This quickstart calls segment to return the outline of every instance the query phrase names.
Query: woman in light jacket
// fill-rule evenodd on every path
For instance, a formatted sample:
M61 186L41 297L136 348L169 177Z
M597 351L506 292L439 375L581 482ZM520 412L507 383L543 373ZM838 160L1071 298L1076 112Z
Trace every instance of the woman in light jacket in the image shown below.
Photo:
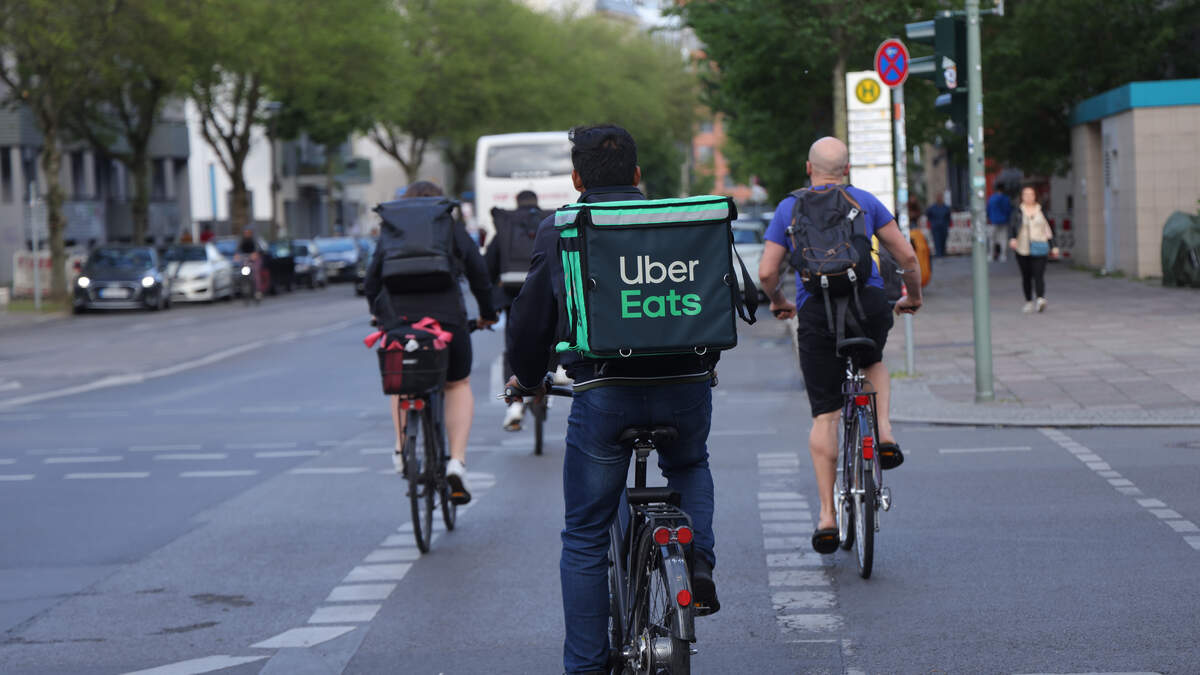
M1022 190L1020 207L1011 222L1009 247L1014 251L1021 272L1023 289L1026 302L1023 308L1023 313L1043 312L1046 307L1044 275L1048 256L1058 256L1058 249L1054 245L1053 231L1036 199L1034 187L1026 186Z

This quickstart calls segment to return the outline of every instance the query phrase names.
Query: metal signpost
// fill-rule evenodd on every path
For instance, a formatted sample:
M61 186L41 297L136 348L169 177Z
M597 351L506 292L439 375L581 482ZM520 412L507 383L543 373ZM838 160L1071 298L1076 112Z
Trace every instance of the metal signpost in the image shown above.
M874 61L875 69L883 83L892 88L894 139L894 159L896 198L895 214L902 233L907 240L910 236L910 224L907 209L908 195L907 172L907 153L905 123L904 84L908 75L910 58L906 46L898 39L884 40L877 50ZM906 372L910 375L915 374L915 350L913 330L913 315L904 314Z
M993 401L994 397L989 295L987 236L987 225L985 217L985 164L982 93L980 23L979 0L966 0L968 117L967 125L968 160L970 175L970 207L974 239L972 253L974 285L974 324L976 383L975 401Z

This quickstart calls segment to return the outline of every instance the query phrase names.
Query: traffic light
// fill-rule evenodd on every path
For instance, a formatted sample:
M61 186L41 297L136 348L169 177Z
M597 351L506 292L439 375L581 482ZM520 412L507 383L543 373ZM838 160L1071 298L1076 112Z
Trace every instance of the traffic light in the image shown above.
M934 46L934 55L911 59L909 75L932 81L941 92L966 91L965 77L967 61L966 52L966 19L960 16L943 15L931 20L906 24L906 35L910 41Z
M954 126L955 133L965 133L968 117L968 94L965 86L958 88L951 92L940 94L935 100L935 110L948 115Z

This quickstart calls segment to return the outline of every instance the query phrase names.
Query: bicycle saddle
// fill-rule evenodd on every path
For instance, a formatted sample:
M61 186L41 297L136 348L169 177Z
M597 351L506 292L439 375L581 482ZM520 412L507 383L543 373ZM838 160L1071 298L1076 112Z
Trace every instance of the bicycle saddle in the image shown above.
M632 426L623 430L618 439L621 444L631 443L640 439L648 440L656 446L661 443L675 441L678 437L678 432L676 428L668 426Z
M877 349L877 345L875 341L869 338L863 337L852 337L850 338L843 338L836 343L836 352L838 356L846 356L852 354L859 354L869 351L873 351Z

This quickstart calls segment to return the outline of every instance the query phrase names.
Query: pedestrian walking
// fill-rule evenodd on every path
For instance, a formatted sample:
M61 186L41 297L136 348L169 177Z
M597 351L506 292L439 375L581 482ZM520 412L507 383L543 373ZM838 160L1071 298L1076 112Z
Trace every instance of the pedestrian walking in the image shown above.
M989 236L988 247L989 255L993 261L1006 262L1007 247L1003 244L1011 226L1013 208L1009 196L1002 191L998 178L994 186L995 191L987 202L986 208L989 225Z
M934 240L935 257L944 257L946 253L946 247L951 219L951 210L945 203L945 195L939 195L935 203L927 209L926 216L931 233Z
M1022 278L1022 286L1026 302L1022 309L1023 313L1043 312L1046 307L1044 274L1048 257L1058 255L1058 248L1054 246L1053 231L1037 200L1033 186L1026 186L1022 189L1018 217L1014 218L1010 233L1009 247L1014 251Z

